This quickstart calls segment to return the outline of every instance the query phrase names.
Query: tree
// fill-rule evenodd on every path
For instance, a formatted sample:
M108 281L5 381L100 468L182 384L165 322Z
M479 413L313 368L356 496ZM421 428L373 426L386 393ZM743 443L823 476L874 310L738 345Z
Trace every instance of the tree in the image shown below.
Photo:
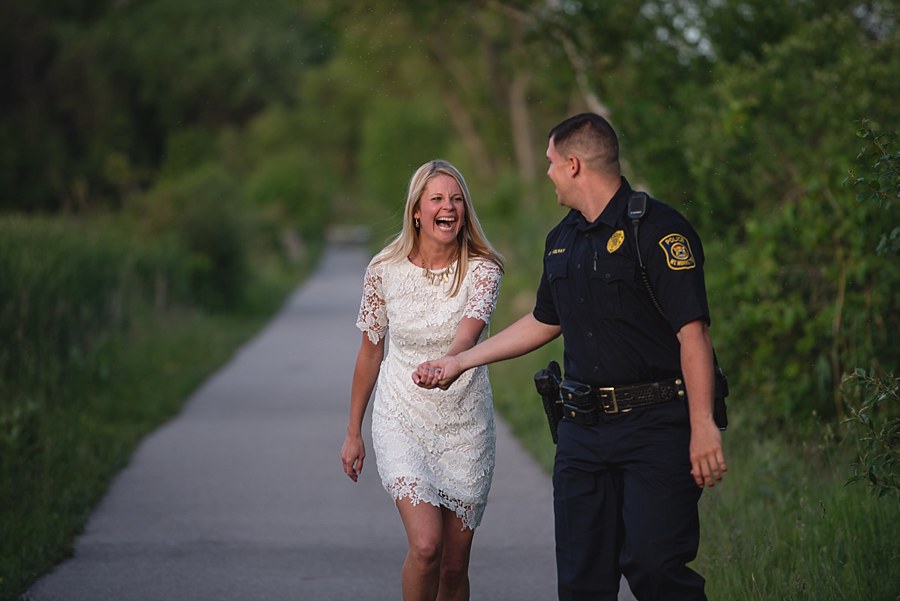
M13 64L9 89L0 99L0 133L0 170L5 197L0 200L4 209L53 210L119 203L124 192L147 185L172 149L170 139L183 129L212 130L228 125L245 123L269 105L294 102L303 69L324 59L322 36L288 0L268 0L250 5L240 0L185 2L165 0L138 3L120 2L85 3L72 1L44 6L13 0L3 9L11 19L4 21L13 34L4 49L4 63ZM38 34L25 36L15 30L30 25Z

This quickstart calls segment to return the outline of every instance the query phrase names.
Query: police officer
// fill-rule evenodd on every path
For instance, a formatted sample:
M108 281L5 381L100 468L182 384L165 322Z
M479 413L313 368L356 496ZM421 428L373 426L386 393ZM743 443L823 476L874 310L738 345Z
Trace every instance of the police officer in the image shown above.
M559 203L572 210L547 236L542 276L533 312L468 351L421 364L412 377L420 386L447 388L465 369L525 354L563 334L565 356L564 409L553 475L558 587L560 600L615 600L622 573L640 601L705 600L703 578L685 565L695 558L699 542L698 500L704 486L714 486L727 471L720 432L713 419L713 353L709 335L710 318L704 284L702 247L696 232L676 210L633 190L620 171L617 135L609 123L598 115L587 113L568 118L549 131L547 176L554 182ZM647 200L635 237L635 222L627 213L633 195Z

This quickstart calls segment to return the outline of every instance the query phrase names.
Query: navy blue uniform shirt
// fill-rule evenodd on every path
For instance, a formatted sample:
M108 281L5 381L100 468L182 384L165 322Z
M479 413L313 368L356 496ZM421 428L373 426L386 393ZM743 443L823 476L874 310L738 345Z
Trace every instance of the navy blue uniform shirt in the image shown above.
M693 320L710 321L703 272L703 251L698 235L685 218L666 204L650 198L639 229L641 254L648 272L651 285L666 317L656 310L640 276L631 221L627 215L628 200L632 193L631 185L622 177L622 185L601 214L593 223L587 222L579 211L573 210L548 234L545 246L544 267L533 315L539 322L561 326L565 352L565 374L567 378L596 386L609 386L659 381L680 374L680 347L675 333Z

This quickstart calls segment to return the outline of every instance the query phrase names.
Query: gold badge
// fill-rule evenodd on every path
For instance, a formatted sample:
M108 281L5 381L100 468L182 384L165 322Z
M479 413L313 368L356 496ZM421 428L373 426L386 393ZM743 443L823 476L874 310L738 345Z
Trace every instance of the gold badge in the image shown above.
M606 246L608 253L613 253L620 248L624 240L625 236L623 230L616 230L609 239Z
M668 235L659 241L660 247L664 250L669 268L673 270L681 270L692 269L697 265L691 251L688 239L680 234L674 233Z
M551 256L565 253L566 249L567 248L556 248L551 250L548 254L548 256Z

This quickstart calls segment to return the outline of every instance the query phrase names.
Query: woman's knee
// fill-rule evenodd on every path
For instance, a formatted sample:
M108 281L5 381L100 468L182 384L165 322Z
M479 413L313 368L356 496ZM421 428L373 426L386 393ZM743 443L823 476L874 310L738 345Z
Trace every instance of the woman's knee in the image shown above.
M441 561L442 545L439 537L421 536L410 542L410 554L416 562L425 565L433 565Z

